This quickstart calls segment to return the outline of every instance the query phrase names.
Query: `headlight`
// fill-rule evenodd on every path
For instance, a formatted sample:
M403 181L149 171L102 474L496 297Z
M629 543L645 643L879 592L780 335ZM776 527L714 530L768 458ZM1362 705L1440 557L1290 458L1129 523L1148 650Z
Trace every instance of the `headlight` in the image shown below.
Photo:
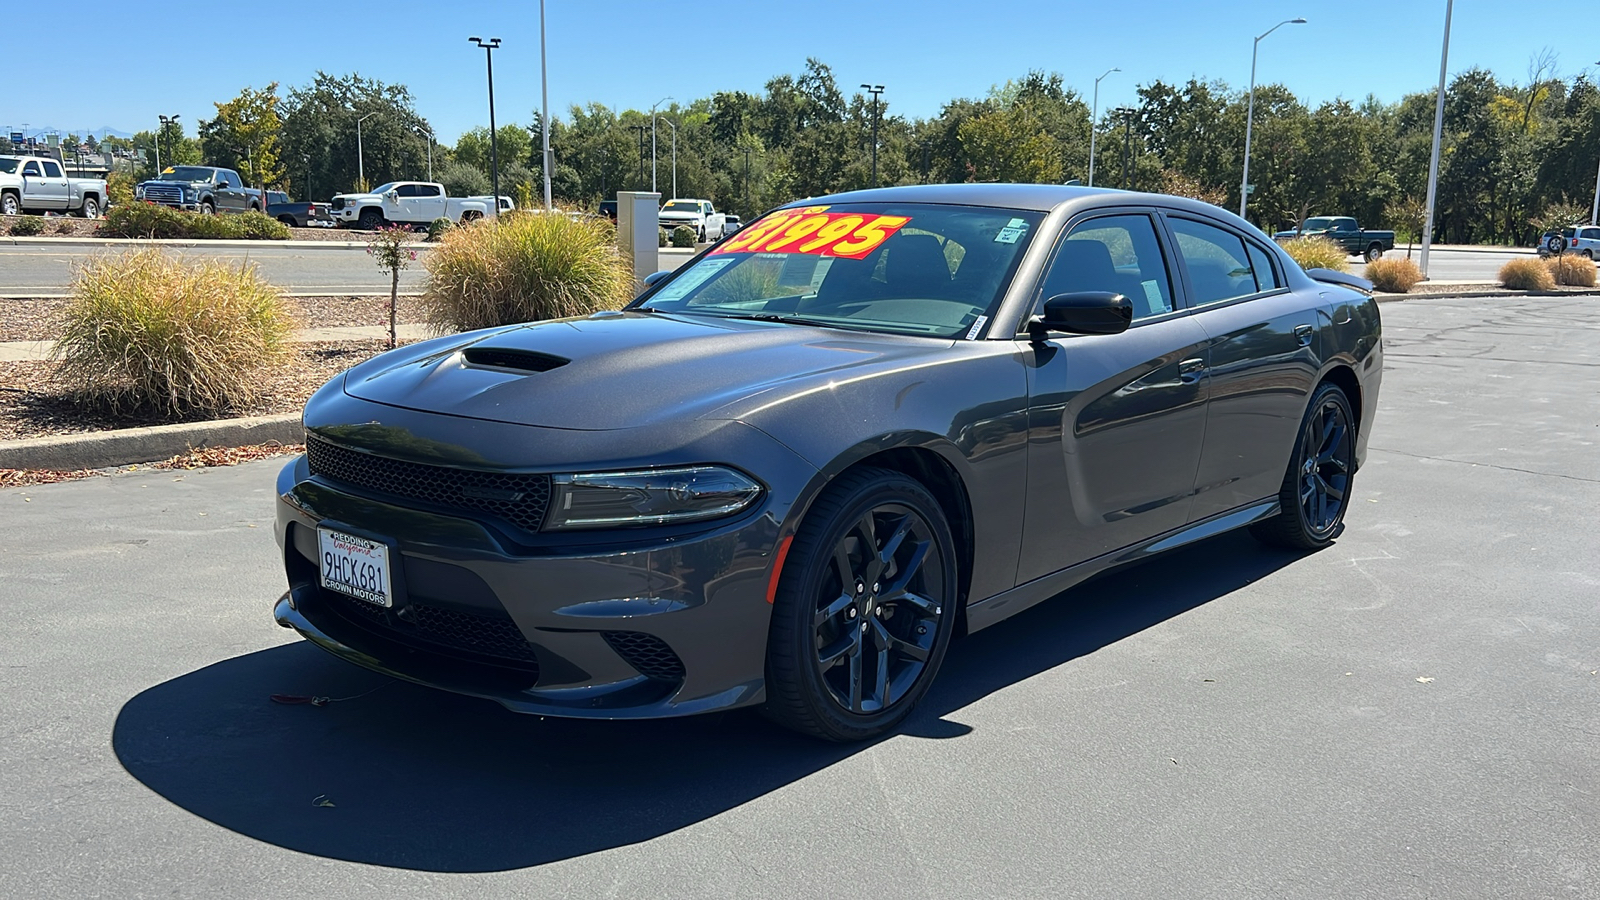
M544 527L547 531L692 522L730 515L748 507L761 493L763 488L747 476L733 470L716 466L699 466L682 468L554 476L552 503Z
M182 193L185 200L188 201L195 199L196 195L196 190L189 188L184 188Z

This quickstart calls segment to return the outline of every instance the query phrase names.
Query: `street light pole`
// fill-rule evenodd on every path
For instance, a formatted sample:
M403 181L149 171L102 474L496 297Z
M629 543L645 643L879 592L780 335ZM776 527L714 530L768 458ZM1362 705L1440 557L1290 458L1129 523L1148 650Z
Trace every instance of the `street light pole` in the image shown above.
M431 129L424 129L424 133L427 139L427 161L428 181L433 182L433 173L432 152L435 136Z
M677 185L676 154L676 127L674 122L670 119L664 119L661 121L666 121L671 129L671 148L672 170L672 195L675 199L678 195Z
M879 186L878 170L878 153L879 97L885 89L883 85L875 85L864 83L859 86L867 91L872 95L873 105L872 147L872 186L875 188Z
M1137 111L1129 107L1119 107L1114 111L1124 117L1125 131L1125 140L1122 164L1122 176L1121 189L1126 190L1130 188L1131 134L1131 124Z
M165 115L158 115L161 125L156 135L155 145L156 163L156 174L158 178L162 171L160 161L160 153L161 137L166 125L172 123L176 123L180 116L179 114L174 114L169 117Z
M550 149L550 134L551 128L549 116L545 13L545 0L540 0L540 50L542 105L541 120L542 146L543 193L544 205L547 212L552 209L552 179L553 159Z
M1600 225L1600 167L1597 167L1597 177L1594 201L1591 217L1591 225ZM1600 65L1600 61L1595 64Z
M1419 262L1419 267L1425 278L1427 277L1437 194L1438 171L1440 163L1448 54L1454 0L1447 0L1444 34L1441 55L1441 65L1436 100L1435 120L1424 215L1423 234Z
M652 105L650 110L652 119L650 128L651 134L651 192L657 192L657 151L656 128L657 110L661 104L674 99L669 96L663 98Z
M357 123L358 141L358 186L361 191L366 191L368 187L364 175L364 152L361 126L364 121L378 114L373 112L359 118Z
M1244 152L1243 174L1241 184L1241 200L1239 214L1241 218L1245 217L1249 193L1249 168L1251 144L1253 131L1253 110L1258 51L1260 41L1282 26L1288 24L1304 24L1307 20L1303 18L1296 18L1278 23L1266 32L1256 37L1253 44L1251 75L1247 116L1247 129Z
M497 153L497 139L495 119L492 62L492 51L501 46L501 39L497 37L491 38L486 41L477 37L468 37L469 42L473 42L486 51L488 84L491 154L492 213L497 219L499 211L499 175Z
M1098 91L1101 80L1113 73L1120 72L1120 68L1113 67L1094 80L1093 108L1090 121L1091 139L1087 185L1093 188L1096 168L1096 131L1098 111Z

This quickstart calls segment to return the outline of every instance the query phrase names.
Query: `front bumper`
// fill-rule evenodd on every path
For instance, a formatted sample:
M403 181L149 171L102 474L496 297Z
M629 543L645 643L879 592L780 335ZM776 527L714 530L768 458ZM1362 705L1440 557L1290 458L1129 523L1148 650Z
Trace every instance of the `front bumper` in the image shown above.
M335 656L384 674L467 695L491 699L516 712L569 717L616 719L679 716L761 702L770 607L765 598L786 503L778 500L816 473L790 456L784 467L797 481L773 487L754 509L694 532L684 530L580 535L534 546L474 515L424 510L404 501L370 496L311 474L303 456L279 473L276 531L290 587L274 604L274 619ZM388 543L394 572L394 608L388 611L318 585L316 528L321 523Z

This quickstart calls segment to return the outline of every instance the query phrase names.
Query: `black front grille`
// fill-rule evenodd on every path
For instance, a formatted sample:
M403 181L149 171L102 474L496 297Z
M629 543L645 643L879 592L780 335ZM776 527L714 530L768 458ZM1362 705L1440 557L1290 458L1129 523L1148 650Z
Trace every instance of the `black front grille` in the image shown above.
M362 623L378 631L498 659L515 661L537 667L539 657L510 617L475 613L415 603L397 610L386 609L336 591L324 590L323 596L332 598L338 611L346 618Z
M684 668L681 660L664 641L652 635L635 632L603 632L603 637L613 650L640 673L655 680L677 682L684 678Z
M345 206L345 198L341 197L334 197L330 205L332 210L342 210Z
M307 434L307 464L312 474L355 487L416 500L451 509L468 510L491 515L527 532L538 532L549 501L551 489L550 478L545 475L500 473L407 462L348 449Z

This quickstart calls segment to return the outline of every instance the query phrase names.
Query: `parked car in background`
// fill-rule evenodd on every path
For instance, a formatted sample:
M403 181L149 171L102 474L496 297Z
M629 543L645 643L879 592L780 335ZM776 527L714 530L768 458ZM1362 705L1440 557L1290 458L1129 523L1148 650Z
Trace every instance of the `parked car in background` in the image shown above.
M1301 267L1254 226L1211 204L1165 195L1047 185L951 184L862 191L794 203L770 213L674 272L655 273L625 309L449 335L378 355L328 382L305 405L306 453L285 465L271 494L288 589L274 603L274 619L331 654L385 675L497 701L517 713L610 720L681 716L760 704L779 723L828 740L863 741L895 729L930 688L953 637L995 624L1102 572L1247 525L1264 543L1316 551L1339 538L1379 401L1383 351L1379 308L1361 278Z
M265 204L260 189L246 187L236 171L226 168L202 166L175 166L164 169L160 178L140 183L135 190L136 200L208 214L264 211Z
M724 236L730 235L735 233L741 228L741 221L739 216L731 214L726 214L724 218L723 231Z
M379 186L370 192L334 195L330 205L331 215L340 226L372 230L390 223L426 226L436 219L446 218L459 224L486 216L490 209L489 199L449 198L442 184L427 182L392 182Z
M1359 227L1357 220L1351 217L1321 217L1307 218L1298 228L1277 232L1273 237L1276 242L1299 237L1322 236L1339 243L1350 255L1361 255L1368 262L1380 258L1383 253L1394 248L1395 235L1393 231L1366 230Z
M335 223L330 213L328 203L319 204L311 201L292 201L284 191L267 191L267 214L282 223L292 227L334 227Z
M601 200L598 209L598 214L607 218L614 226L618 221L618 201L614 200Z
M1554 232L1547 232L1541 236L1537 249L1540 257L1546 257L1561 251L1555 248L1564 248L1564 252L1579 254L1590 260L1600 256L1600 226L1588 225L1574 225L1563 229L1559 232L1562 242L1553 242L1552 238L1559 236Z
M686 225L696 230L697 241L703 242L720 240L723 236L724 215L715 211L712 203L708 200L692 199L672 199L659 212L659 225L670 233L676 227Z
M26 156L0 156L0 214L9 215L50 212L70 213L97 219L105 207L108 196L106 180L95 178L69 177L60 162L51 158Z

